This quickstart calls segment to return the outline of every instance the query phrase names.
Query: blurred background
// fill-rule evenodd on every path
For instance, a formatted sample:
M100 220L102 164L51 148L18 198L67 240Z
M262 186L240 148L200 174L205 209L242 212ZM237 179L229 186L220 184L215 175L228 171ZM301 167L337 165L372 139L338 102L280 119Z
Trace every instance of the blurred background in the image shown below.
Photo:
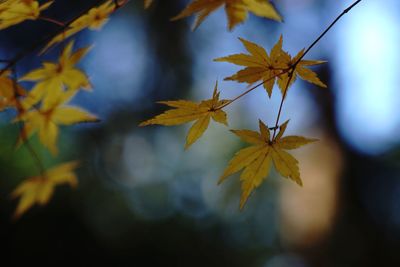
M82 92L72 101L102 118L102 123L64 128L59 141L61 155L55 159L33 138L33 144L47 166L73 159L81 159L78 188L59 187L50 203L44 207L35 207L17 221L10 220L17 202L8 197L16 185L36 172L36 166L26 149L13 150L19 128L9 123L15 114L11 111L3 112L0 118L0 236L2 263L10 261L10 266L19 266L23 263L125 266L252 266L269 267L400 266L400 260L400 114L399 76L397 65L400 59L399 40L400 1L365 0L341 20L335 27L310 53L306 58L328 60L327 64L315 69L329 88L325 90L300 81L290 89L281 120L291 119L287 133L319 138L321 141L293 152L299 160L304 187L300 187L273 172L262 186L252 195L243 211L239 211L240 184L238 174L217 187L217 179L234 153L245 145L223 126L213 124L203 137L186 152L183 148L189 125L177 127L136 127L140 122L166 110L155 101L181 99L199 100L210 98L215 81L219 79L222 98L231 98L243 92L247 85L221 81L238 70L234 65L212 62L214 58L245 51L237 37L242 37L270 49L283 33L285 50L293 55L310 44L351 1L319 0L273 1L286 21L281 24L251 15L246 23L229 33L223 9L213 14L194 32L189 31L192 19L170 22L170 18L177 14L189 1L171 1L157 0L149 10L143 10L143 2L135 0L115 14L100 32L83 32L76 37L76 47L95 44L80 66L90 76L94 89L92 93ZM230 129L257 129L258 118L270 124L274 123L281 95L276 90L270 100L263 89L258 89L228 108ZM30 45L33 40L56 30L57 26L38 21L25 23L0 32L0 58L7 59ZM55 1L54 7L45 12L46 16L66 21L95 1ZM42 57L28 57L17 66L19 76L38 66L42 60L56 60L62 46L58 46Z

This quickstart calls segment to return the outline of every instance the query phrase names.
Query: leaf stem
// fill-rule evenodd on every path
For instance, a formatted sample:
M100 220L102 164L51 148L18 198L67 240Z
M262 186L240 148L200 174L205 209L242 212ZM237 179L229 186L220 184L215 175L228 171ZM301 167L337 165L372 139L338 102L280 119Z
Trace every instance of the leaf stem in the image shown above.
M40 15L39 20L50 22L57 25L61 27L64 27L65 25L64 23L55 19L54 19L47 17L41 16Z
M249 89L241 94L230 100L226 103L216 108L218 110L219 110L231 104L237 100L241 98L259 87L268 82L290 71L291 68L286 68L288 69L283 69L281 73L275 75L254 86Z

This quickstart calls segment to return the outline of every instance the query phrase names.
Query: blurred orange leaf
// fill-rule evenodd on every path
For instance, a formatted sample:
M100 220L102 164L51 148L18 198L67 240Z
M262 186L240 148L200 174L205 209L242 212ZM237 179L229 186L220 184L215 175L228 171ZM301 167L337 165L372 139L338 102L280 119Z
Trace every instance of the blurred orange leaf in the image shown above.
M280 22L282 19L274 7L269 1L265 0L193 0L184 10L171 20L176 20L191 16L197 14L193 29L195 29L212 13L224 5L225 10L228 20L228 27L230 31L237 25L244 22L247 18L249 11L256 15L262 17L275 20Z
M37 204L42 206L48 203L54 192L56 186L64 184L68 184L72 187L76 186L78 182L75 174L73 171L78 167L78 162L75 161L62 164L54 167L46 171L42 175L30 178L24 181L12 192L11 196L14 198L19 198L19 202L14 214L14 218L17 219L34 205Z
M16 96L24 96L26 95L26 91L18 84L14 84L14 81L10 78L9 77L10 73L11 72L7 71L0 76L0 111L3 111L4 109L13 107L14 108L19 108ZM17 92L14 91L17 90Z
M54 155L58 153L57 142L59 131L59 125L72 125L77 123L98 121L97 117L80 108L65 105L70 99L73 96L74 92L70 91L59 96L58 101L53 103L53 105L49 106L43 105L39 108L24 112L18 115L15 121L23 121L24 125L19 142L19 144L24 141L38 131L40 142L51 151Z
M73 53L72 51L74 43L72 40L64 49L60 56L58 63L44 62L43 67L32 71L27 74L20 79L22 81L38 81L25 99L21 102L24 108L28 109L40 101L42 101L45 107L51 106L56 100L57 102L59 96L65 89L75 91L81 88L90 89L91 85L86 74L82 71L76 68L75 66L86 54L90 48L88 47L79 49Z
M49 7L54 1L50 1L42 5L39 4L39 1L29 0L8 0L6 1L1 1L0 6L0 30L1 30L28 20L35 20L39 18L41 12Z

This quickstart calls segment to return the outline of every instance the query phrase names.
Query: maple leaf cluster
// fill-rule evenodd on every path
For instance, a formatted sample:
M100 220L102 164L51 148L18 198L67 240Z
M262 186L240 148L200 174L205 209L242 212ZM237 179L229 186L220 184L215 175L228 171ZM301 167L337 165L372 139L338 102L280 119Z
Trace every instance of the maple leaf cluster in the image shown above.
M78 62L87 52L89 48L83 48L73 52L73 42L71 42L64 48L58 63L45 62L42 67L32 71L23 76L19 81L31 81L36 83L29 92L8 78L3 78L3 83L6 84L3 95L11 97L8 99L4 97L5 101L7 107L14 107L18 110L18 114L14 121L24 123L18 141L18 145L28 142L30 137L37 133L39 137L39 141L54 155L58 154L57 141L59 134L59 127L84 122L94 122L98 120L95 116L80 108L68 104L75 95L77 91L83 88L90 89L90 84L88 78L85 73L75 67ZM35 203L46 204L50 199L55 186L69 181L70 184L76 184L76 182L70 182L76 180L75 176L71 173L73 168L76 164L59 165L48 171L44 171L39 177L35 177L24 181L16 190L12 196L21 198L14 216L18 218ZM17 96L9 93L14 91L13 86L18 86L21 92ZM69 166L67 169L62 166Z
M88 76L76 66L89 51L91 47L86 47L74 50L74 41L70 41L63 49L57 62L43 61L42 66L29 72L19 79L10 67L0 71L0 111L10 108L17 110L17 115L13 122L22 124L17 146L24 144L30 147L29 142L31 136L37 134L41 143L55 156L59 153L57 143L60 126L70 126L78 123L95 122L99 120L96 116L79 107L68 104L79 90L91 90L91 85ZM99 29L107 22L110 15L128 1L106 1L102 4L91 8L86 12L67 23L63 23L44 17L41 13L52 5L53 1L48 1L40 6L39 1L27 0L0 1L0 30L16 25L25 21L43 19L50 22L54 21L57 25L62 26L62 30L44 45L41 53L46 52L49 48L86 29ZM77 183L77 179L73 171L78 165L76 161L54 166L47 171L40 165L40 175L27 179L20 184L11 196L20 198L14 217L18 218L35 204L43 205L49 202L56 185L68 184L74 187ZM30 90L25 89L20 83L34 83ZM14 64L17 62L10 61L9 64ZM147 6L152 1L146 1Z
M269 52L261 46L245 39L239 38L247 52L217 58L213 61L229 63L244 67L224 80L248 84L251 88L231 100L221 99L217 81L211 98L196 102L185 100L162 101L158 102L172 108L141 123L141 127L155 124L169 126L194 122L187 135L185 149L189 148L206 132L211 120L228 127L228 117L225 108L262 85L270 98L276 84L283 95L275 126L270 128L259 119L259 132L245 129L231 131L235 136L252 145L237 152L231 160L219 180L219 184L235 173L241 172L242 194L239 208L243 208L252 192L259 187L269 174L273 165L280 175L302 185L298 162L287 150L295 149L317 140L298 136L284 136L289 121L279 125L280 114L289 88L299 78L315 85L325 88L326 86L309 67L320 65L326 61L303 59L311 47L307 50L303 49L293 57L283 49L282 35ZM29 72L18 79L14 67L20 59L10 60L7 67L0 70L0 111L10 108L17 110L17 116L13 121L22 125L18 142L19 146L23 144L29 146L29 140L33 135L37 134L41 143L55 156L59 153L57 143L60 127L81 123L98 121L96 116L81 108L68 104L80 89L88 91L92 88L89 78L77 65L89 51L90 46L74 50L74 40L66 44L56 62L43 62L41 66ZM66 23L45 17L42 13L50 7L55 1L9 0L0 2L0 31L28 20L42 20L54 23L61 27L59 32L50 37L41 47L40 55L84 30L98 30L102 28L113 13L128 2L127 0L105 0L97 6L93 6ZM177 20L192 16L196 16L193 28L196 29L210 14L223 7L227 17L229 31L247 20L249 13L279 22L283 19L269 0L192 0L182 11L170 20ZM40 165L40 174L25 180L12 193L13 198L19 198L19 203L13 217L18 218L36 204L45 205L51 198L57 185L67 184L74 188L78 182L74 172L78 165L77 161L60 164L47 169ZM143 5L147 9L153 4L153 0L143 0ZM21 83L33 83L28 91Z
M140 126L146 126L152 124L156 124L169 126L181 124L196 120L187 135L185 148L187 148L202 136L209 124L210 118L227 126L227 115L222 109L253 90L262 85L270 98L275 84L279 87L282 93L282 104L290 86L295 82L297 76L304 80L324 88L327 86L318 78L317 74L307 67L321 64L325 61L303 60L305 50L303 49L293 58L282 48L283 40L282 35L269 54L263 47L255 43L239 38L249 54L236 54L215 59L214 61L231 63L246 67L231 76L224 79L251 85L259 81L259 84L232 100L219 100L219 94L216 84L212 99L202 101L198 104L190 101L183 100L158 102L174 108L140 124ZM272 137L268 128L260 119L259 124L260 133L249 130L230 130L244 141L254 145L238 152L230 162L220 179L219 184L229 176L243 169L240 179L242 183L242 195L239 208L243 208L248 198L254 189L260 186L262 182L268 175L273 164L278 173L293 180L299 185L303 184L301 179L297 160L291 155L285 151L301 147L316 140L298 136L283 136L288 125L288 121L281 125L272 128ZM280 118L278 114L277 125ZM279 133L275 134L278 127Z

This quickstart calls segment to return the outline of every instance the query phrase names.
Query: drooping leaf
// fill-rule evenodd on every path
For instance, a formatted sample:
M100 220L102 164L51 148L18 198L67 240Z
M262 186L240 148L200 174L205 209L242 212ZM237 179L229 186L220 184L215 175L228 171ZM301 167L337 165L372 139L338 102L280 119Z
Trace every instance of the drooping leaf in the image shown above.
M324 61L302 60L298 61L304 55L304 50L300 51L293 59L286 51L282 50L283 40L282 35L278 41L271 50L270 54L262 47L254 43L241 38L239 38L249 54L236 54L215 59L214 61L221 62L226 62L245 67L232 76L224 78L227 80L236 81L240 83L244 83L253 84L261 81L270 98L276 81L283 94L287 86L289 87L295 82L297 75L304 80L325 88L327 86L319 80L316 73L306 67L325 63ZM288 85L290 75L292 75L290 82Z
M23 182L13 191L11 196L14 198L19 198L19 202L14 214L14 218L17 219L23 215L27 211L36 204L41 205L46 205L50 200L54 192L56 186L67 184L72 187L76 186L78 182L75 174L73 171L78 167L78 162L68 162L54 167L46 171L41 175L27 179Z
M236 153L219 179L220 184L229 176L237 172L242 171L240 178L242 185L242 194L239 208L243 208L248 198L254 190L261 185L263 181L268 175L273 164L278 172L284 177L290 178L298 184L302 186L298 164L298 161L291 155L284 150L289 149L294 149L300 147L309 143L317 141L316 139L309 139L299 136L288 136L282 138L288 122L285 122L280 128L280 132L272 139L269 128L261 121L259 121L260 133L249 130L233 130L231 131L244 141L252 144L252 146L244 148Z
M227 103L227 100L219 100L219 93L216 85L214 89L213 98L196 103L194 102L184 100L170 101L162 101L158 103L167 105L174 108L169 110L146 121L142 122L139 126L145 126L155 124L169 126L183 124L192 121L196 121L189 131L186 141L185 149L188 148L201 137L208 127L211 118L216 122L227 125L227 115L220 107Z
M281 21L282 19L274 7L269 1L265 0L193 0L184 10L171 20L176 20L191 16L196 14L196 18L193 29L195 29L212 13L224 5L225 10L228 20L228 27L230 31L237 25L244 22L247 18L249 12L250 12L258 16L278 21Z
M41 5L40 6L39 1L29 0L9 0L0 2L0 30L1 30L28 20L35 20L39 18L41 12L49 7L53 2L52 0Z
M19 108L18 106L17 97L26 95L26 91L23 88L23 87L18 84L14 84L14 82L9 76L10 72L6 70L0 77L0 111L2 111L7 108Z
M88 90L91 89L91 85L87 76L83 71L74 66L86 55L90 48L88 47L79 49L72 53L74 43L72 40L64 49L60 56L58 63L47 62L43 63L43 67L32 71L27 74L20 79L22 81L33 81L37 82L26 98L22 102L23 108L28 109L42 100L45 107L51 106L54 102L58 100L59 95L65 90L77 91L81 88Z
M71 90L58 96L58 101L53 102L52 106L47 106L43 105L39 108L33 109L20 114L15 120L24 122L23 132L21 134L19 144L25 141L24 138L28 138L37 132L38 133L40 142L55 156L58 152L57 143L59 132L59 126L63 125L67 126L79 123L88 122L95 122L99 120L95 116L80 108L66 105L66 104L74 94Z
M267 51L262 47L254 43L241 38L240 40L248 52L250 54L236 54L225 57L215 59L214 61L221 62L227 62L246 67L230 77L225 78L225 80L229 80L251 84L258 82L263 82L263 85L269 96L271 96L274 85L278 75L284 71L280 68L281 63L274 53L271 53L271 58Z
M305 67L319 65L325 63L325 61L311 60L303 60L297 61L304 55L304 48L293 58L287 58L290 60L286 60L286 67L290 67L295 65L297 63L296 67L293 71L289 86L295 82L297 77L300 77L301 79L314 84L318 86L324 88L328 87L320 80L315 72ZM283 94L290 78L289 73L285 73L278 77L278 84Z
M110 15L116 10L116 6L113 0L109 0L97 7L92 8L88 12L77 19L70 24L68 28L64 32L59 34L52 39L45 47L41 52L42 54L46 51L51 47L56 44L70 37L87 28L91 30L98 30L102 28L107 22Z

